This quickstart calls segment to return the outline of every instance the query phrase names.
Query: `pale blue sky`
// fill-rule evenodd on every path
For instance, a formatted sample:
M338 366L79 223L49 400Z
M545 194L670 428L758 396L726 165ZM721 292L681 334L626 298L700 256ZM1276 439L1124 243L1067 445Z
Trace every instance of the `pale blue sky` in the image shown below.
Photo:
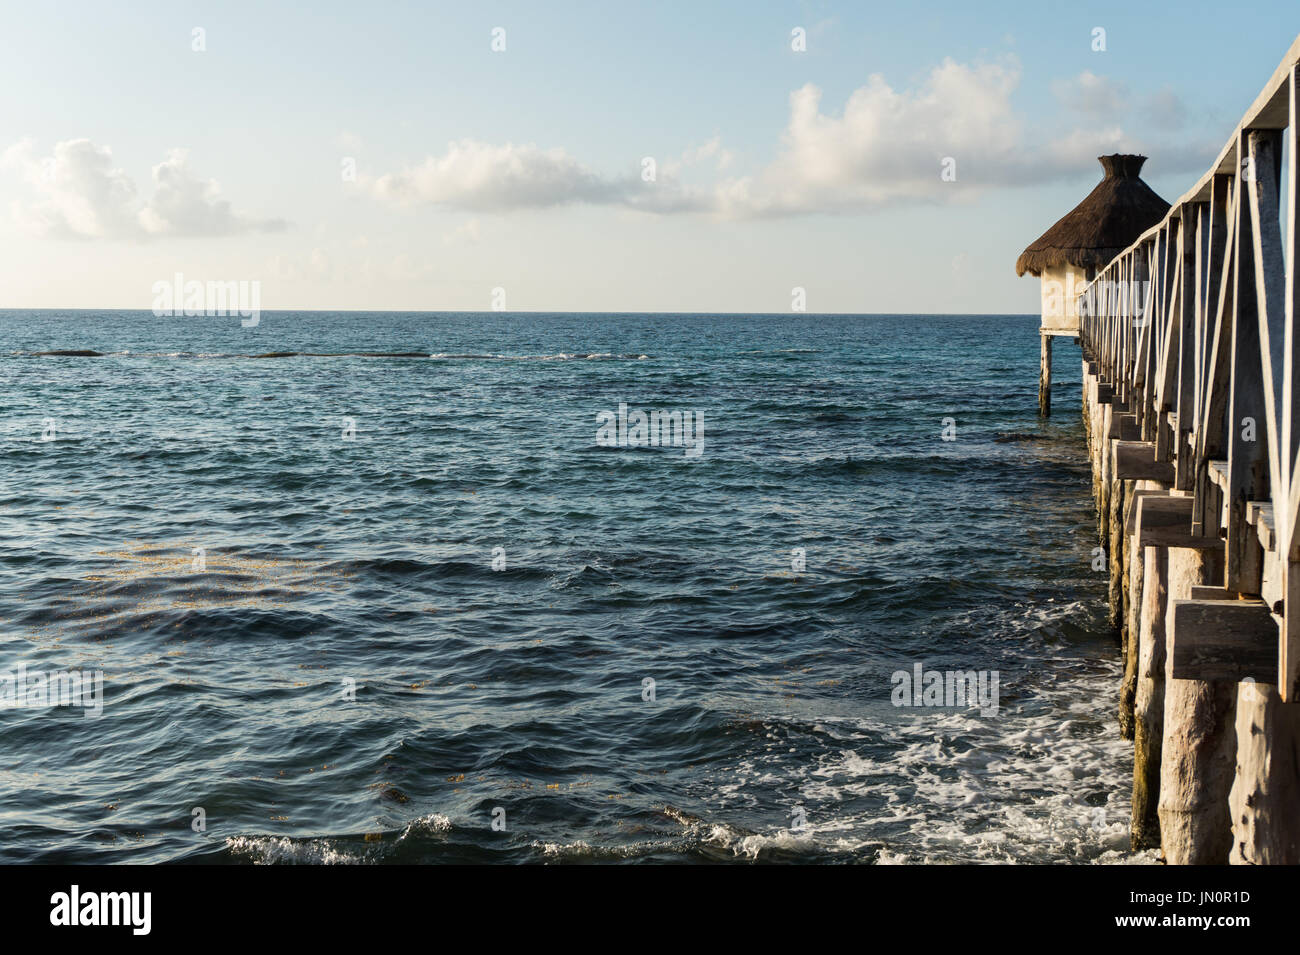
M1038 282L1013 275L1017 254L1096 184L1100 151L1148 151L1146 179L1166 200L1178 197L1206 167L1300 30L1300 5L1265 1L1247 19L1226 17L1221 4L999 3L995 13L972 4L726 3L314 3L302 10L276 3L5 3L0 59L0 307L149 307L154 282L173 277L261 281L262 307L488 309L497 286L511 309L643 311L788 311L793 286L805 287L809 312L1036 312ZM956 159L957 182L940 182L941 159ZM807 52L791 50L793 28L807 31ZM642 158L656 159L656 181L642 181ZM505 28L505 51L491 50L493 27ZM1093 52L1093 28L1105 28L1106 51ZM356 160L356 182L343 179L344 158ZM205 50L193 50L193 28L202 28Z

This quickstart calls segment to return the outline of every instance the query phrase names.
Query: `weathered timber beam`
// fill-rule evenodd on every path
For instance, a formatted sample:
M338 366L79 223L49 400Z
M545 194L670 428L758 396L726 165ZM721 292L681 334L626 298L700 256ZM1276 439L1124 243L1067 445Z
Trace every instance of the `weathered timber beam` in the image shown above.
M1300 384L1295 380L1300 371L1300 336L1296 332L1295 324L1300 317L1300 283L1297 279L1297 268L1300 198L1296 195L1300 184L1300 78L1300 65L1294 65L1288 72L1288 123L1286 133L1287 171L1285 327L1285 360L1282 433L1284 437L1285 459L1292 461L1285 511L1285 528L1280 547L1285 569L1284 595L1300 595L1300 564L1291 559L1296 550L1299 518L1294 504L1297 484L1295 469L1300 466ZM1286 703L1295 703L1300 695L1300 601L1285 598L1285 624L1280 648L1278 685L1281 697Z
M1290 440L1281 436L1284 367L1285 283L1285 264L1280 225L1278 172L1281 158L1281 132L1277 130L1251 130L1246 138L1251 174L1246 183L1254 268L1253 280L1258 319L1258 334L1261 352L1261 383L1267 420L1266 439L1270 484L1272 488L1283 489L1290 475L1289 458L1282 458L1282 446Z
M1137 500L1135 521L1139 547L1152 546L1177 547L1210 550L1221 548L1224 542L1216 537L1193 536L1191 529L1191 522L1193 501L1191 497L1155 494L1142 497Z
M1173 600L1173 622L1170 634L1173 679L1240 682L1247 679L1268 684L1277 677L1278 631L1277 620L1262 600L1219 600Z
M1125 514L1125 533L1130 536L1136 534L1137 503L1142 497L1153 495L1167 496L1168 492L1163 490L1141 489L1136 491L1129 495Z
M1136 414L1130 413L1121 413L1117 414L1113 412L1110 427L1109 438L1127 441L1139 441L1141 437L1140 427L1138 423Z
M1197 258L1197 231L1202 204L1190 205L1180 222L1179 249L1181 257L1179 268L1181 283L1177 297L1177 312L1171 321L1180 326L1178 364L1174 389L1174 405L1177 410L1171 420L1174 447L1179 450L1185 445L1184 434L1191 431L1195 423L1196 383L1196 359L1198 348L1198 327L1196 318ZM1174 485L1179 490L1193 490L1193 457L1175 451L1176 475Z
M1104 382L1099 382L1097 386L1097 402L1100 404L1107 404L1111 403L1114 397L1114 390L1112 385Z
M1276 538L1273 520L1273 506L1269 503L1253 501L1248 501L1246 506L1247 522L1256 528L1260 543L1265 552L1272 552L1276 545Z
M1246 164L1237 169L1233 263L1232 351L1227 459L1229 484L1224 496L1228 511L1226 523L1226 583L1233 591L1259 593L1262 567L1255 531L1246 522L1245 501L1269 499L1270 446L1276 440L1268 435L1270 417L1261 361L1261 329L1255 279L1256 269L1249 196L1251 181L1256 174ZM1247 132L1238 130L1238 157L1247 156Z
M1119 480L1150 480L1165 483L1173 482L1174 468L1170 463L1155 461L1155 447L1153 442L1116 440L1112 442L1114 467L1112 473Z
M1208 473L1210 481L1226 493L1228 484L1227 462L1224 460L1209 460L1207 464Z
M1218 585L1192 585L1190 596L1192 600L1233 600L1237 599L1235 594Z

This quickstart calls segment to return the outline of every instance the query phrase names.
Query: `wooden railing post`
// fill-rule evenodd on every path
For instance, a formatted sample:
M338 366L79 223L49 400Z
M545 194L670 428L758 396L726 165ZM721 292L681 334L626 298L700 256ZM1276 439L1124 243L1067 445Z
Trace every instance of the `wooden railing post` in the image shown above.
M1247 520L1246 501L1265 499L1268 489L1267 431L1269 414L1265 397L1255 276L1255 257L1247 177L1248 135L1243 131L1238 134L1234 246L1235 272L1232 327L1232 346L1228 452L1226 582L1229 589L1248 594L1260 593L1262 563L1257 536Z

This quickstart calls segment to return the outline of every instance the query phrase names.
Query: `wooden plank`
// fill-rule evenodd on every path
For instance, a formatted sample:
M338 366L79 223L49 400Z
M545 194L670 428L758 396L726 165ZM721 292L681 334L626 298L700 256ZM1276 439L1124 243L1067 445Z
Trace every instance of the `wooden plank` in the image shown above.
M1277 621L1262 600L1217 600L1173 600L1172 626L1169 635L1173 679L1238 682L1249 679L1267 684L1276 677L1276 661L1278 638Z
M1229 589L1245 593L1259 593L1263 565L1255 533L1245 520L1246 500L1267 498L1269 461L1267 446L1268 413L1264 391L1254 258L1247 167L1243 164L1237 170L1233 316L1228 458L1229 485L1225 497L1227 512L1226 583ZM1240 133L1239 155L1246 155L1246 133Z
M1163 496L1168 496L1169 491L1149 489L1134 490L1128 500L1125 513L1125 532L1128 537L1135 537L1137 530L1137 503L1142 497L1154 495Z
M1265 442L1268 458L1270 486L1282 496L1290 475L1284 468L1281 447L1290 440L1281 438L1283 368L1285 360L1284 335L1285 310L1284 305L1285 274L1279 216L1278 179L1281 149L1280 133L1273 130L1250 130L1247 139L1249 168L1252 172L1246 185L1250 217L1251 250L1255 269L1250 277L1254 287L1261 358L1261 383L1268 427ZM1285 518L1285 508L1278 517Z
M1212 550L1221 548L1224 542L1219 539L1191 535L1192 498L1188 496L1150 495L1138 499L1136 521L1138 547L1152 546L1179 547Z
M1113 413L1108 438L1129 441L1139 441L1141 436L1136 414L1132 413Z
M1206 462L1224 455L1226 444L1226 408L1230 376L1228 361L1230 353L1229 324L1223 309L1223 290L1230 285L1225 263L1231 242L1231 199L1232 177L1217 176L1213 179L1209 206L1208 263L1205 278L1205 319L1207 323L1206 361L1198 414L1198 423L1194 430L1197 445L1194 454L1197 465L1193 527L1196 532L1203 533L1209 524L1218 525L1218 514L1211 510Z
M1213 458L1226 454L1226 422L1230 384L1231 332L1233 276L1231 251L1235 236L1235 182L1230 176L1217 176L1214 181L1214 191L1211 206L1211 230L1210 266L1207 278L1207 318L1213 313L1213 329L1211 333L1199 433L1198 457Z
M1279 672L1277 685L1282 699L1287 703L1300 701L1300 564L1298 560L1300 516L1297 503L1300 486L1295 470L1300 467L1300 384L1295 380L1300 371L1300 337L1294 325L1300 318L1300 283L1297 279L1297 239L1300 234L1300 199L1296 196L1300 183L1300 94L1300 66L1293 66L1288 77L1289 120L1286 132L1287 184L1286 285L1284 292L1285 324L1284 342L1285 363L1282 405L1285 461L1289 461L1286 499L1273 495L1280 504L1285 499L1286 531L1281 540L1281 556L1284 562L1284 625L1279 650Z
M1114 395L1114 390L1111 384L1099 381L1097 387L1097 404L1108 404L1112 402Z
M1177 300L1177 311L1173 320L1179 327L1179 352L1174 407L1171 419L1175 468L1174 486L1181 490L1192 490L1194 475L1191 455L1182 452L1186 445L1184 435L1190 430L1195 419L1197 381L1198 327L1196 311L1197 224L1202 214L1204 203L1195 203L1180 221L1179 251L1180 255L1179 272L1181 279Z
M1154 446L1153 442L1112 440L1113 466L1112 473L1116 479L1127 480L1149 480L1168 484L1172 482L1174 475L1173 466L1167 462L1156 462L1154 454Z
M1134 276L1139 288L1146 287L1138 322L1134 360L1134 372L1133 401L1139 427L1145 436L1147 414L1145 410L1148 398L1147 388L1149 377L1148 369L1150 348L1152 303L1150 285L1147 281L1149 250L1144 246L1133 251L1131 255Z
M1194 353L1193 428L1199 426L1202 410L1211 321L1207 308L1206 286L1209 264L1211 202L1196 203L1193 274L1194 282L1192 297L1195 347Z
M1228 486L1227 469L1227 462L1223 460L1212 460L1207 462L1207 469L1210 481L1222 491L1226 491Z
M1125 282L1124 311L1124 346L1125 396L1126 400L1132 400L1136 384L1134 374L1136 363L1137 344L1139 333L1139 320L1140 305L1135 298L1135 289L1132 279L1135 266L1134 257L1130 255L1123 259L1123 278Z
M1157 255L1159 244L1157 238L1143 246L1137 257L1139 274L1148 279L1148 290L1138 365L1138 376L1140 383L1137 393L1140 423L1144 440L1153 440L1155 436L1154 418L1150 412L1152 406L1157 352L1156 341L1157 316L1159 311L1159 277Z
M1168 463L1176 467L1175 461L1177 424L1172 411L1162 411L1156 414L1157 430L1154 455L1157 461Z
M1192 585L1190 596L1192 600L1237 600L1236 595L1221 586L1213 585Z
M1151 250L1151 284L1152 290L1151 311L1147 323L1151 328L1151 352L1148 357L1149 386L1148 396L1156 394L1158 386L1157 375L1164 366L1161 362L1164 352L1165 303L1169 278L1165 250L1169 244L1169 222L1167 218L1154 238ZM1158 400L1154 407L1159 408Z
M1247 520L1256 530L1261 548L1266 552L1274 551L1276 544L1276 536L1274 532L1273 513L1273 507L1271 503L1247 501Z
M1158 318L1161 335L1161 358L1156 393L1159 410L1168 411L1174 409L1181 339L1181 322L1178 318L1183 257L1180 252L1181 244L1181 221L1171 215L1165 245L1165 263L1162 268L1161 292L1161 312Z

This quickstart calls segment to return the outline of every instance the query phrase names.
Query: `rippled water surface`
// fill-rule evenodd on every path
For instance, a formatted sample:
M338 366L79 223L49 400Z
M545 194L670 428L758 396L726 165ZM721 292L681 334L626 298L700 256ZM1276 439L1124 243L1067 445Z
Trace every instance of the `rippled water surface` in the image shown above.
M70 707L1 709L3 861L78 862L803 861L807 862L1117 861L1127 842L1128 770L1114 720L1118 653L1103 627L1104 577L1090 568L1094 521L1078 411L1078 349L1057 342L1055 418L1037 420L1037 319L1022 317L265 313L254 329L228 318L157 318L146 312L2 312L0 324L0 671L103 671L103 716ZM999 671L999 712L893 706L891 673L924 668ZM596 415L623 402L635 409L702 413L704 449L598 447ZM949 417L957 440L940 440Z

